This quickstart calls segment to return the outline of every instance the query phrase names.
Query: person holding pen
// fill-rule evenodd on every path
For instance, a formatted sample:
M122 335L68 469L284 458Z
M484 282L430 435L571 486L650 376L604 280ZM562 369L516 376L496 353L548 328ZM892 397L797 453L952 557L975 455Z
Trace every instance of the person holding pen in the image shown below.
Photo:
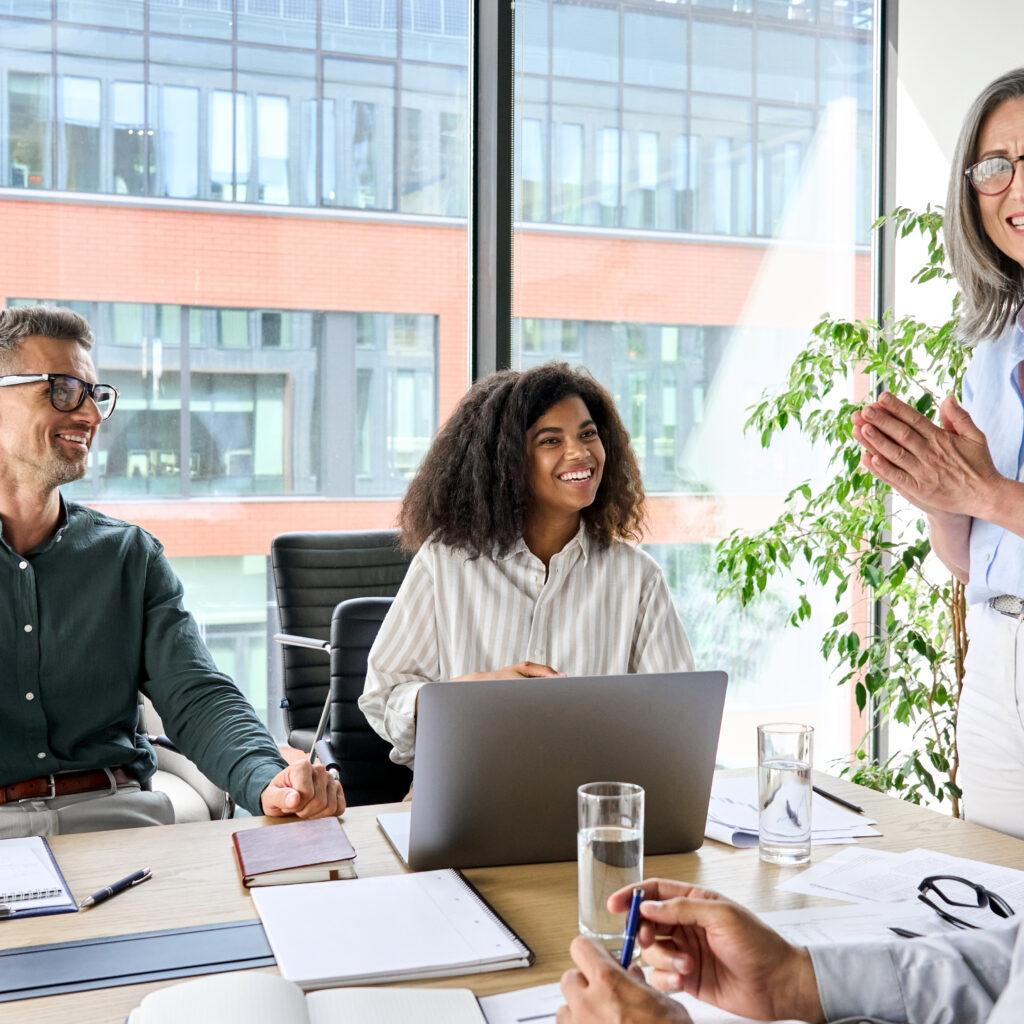
M556 1024L687 1024L691 1019L684 1007L666 994L680 991L735 1014L756 1020L781 1020L915 1024L1017 1024L1024 1004L1024 934L1016 917L996 928L963 930L954 934L879 942L831 944L805 948L792 945L751 912L711 890L666 879L646 879L641 884L646 898L641 902L638 941L652 970L649 985L636 965L625 971L598 942L581 936L574 939L569 951L577 966L563 974L560 987L567 1004L558 1010ZM634 889L630 886L613 893L607 904L613 913L627 913Z
M417 553L369 654L366 682L359 704L373 728L394 746L390 757L398 763L413 764L417 692L426 681L693 670L693 657L659 565L631 542L639 541L644 520L644 493L638 464L611 395L585 369L551 362L525 371L501 371L475 383L435 438L404 499L399 519L402 545Z

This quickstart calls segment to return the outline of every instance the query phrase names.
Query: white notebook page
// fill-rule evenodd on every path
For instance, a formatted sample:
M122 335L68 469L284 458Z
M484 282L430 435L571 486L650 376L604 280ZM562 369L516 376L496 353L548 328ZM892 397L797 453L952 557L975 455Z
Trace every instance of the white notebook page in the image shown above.
M382 978L390 980L462 973L480 965L517 961L525 957L523 949L454 871L444 870L384 877L266 887L250 892L282 974L305 988Z

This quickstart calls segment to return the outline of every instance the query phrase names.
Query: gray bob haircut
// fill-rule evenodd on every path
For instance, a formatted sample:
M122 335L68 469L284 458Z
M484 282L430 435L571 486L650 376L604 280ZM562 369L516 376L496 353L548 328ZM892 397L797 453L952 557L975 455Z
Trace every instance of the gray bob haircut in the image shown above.
M36 335L79 344L86 350L91 349L95 339L88 322L78 314L66 308L37 305L0 309L0 365L8 365L21 344L26 338Z
M957 333L965 344L973 345L979 341L998 337L1024 303L1024 268L998 249L984 230L977 194L964 173L976 161L979 136L986 120L998 106L1007 100L1024 97L1024 68L1017 68L1004 74L987 86L973 103L965 118L952 160L944 218L944 238L951 268L961 288L962 302Z

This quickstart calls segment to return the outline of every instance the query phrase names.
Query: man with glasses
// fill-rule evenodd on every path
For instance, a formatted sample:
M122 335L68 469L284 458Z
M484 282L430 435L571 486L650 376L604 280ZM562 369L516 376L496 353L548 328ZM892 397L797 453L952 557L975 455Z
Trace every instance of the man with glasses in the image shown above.
M303 761L289 766L235 683L217 670L191 616L182 608L182 589L157 540L140 528L64 499L58 488L82 477L100 424L115 411L117 388L98 382L90 355L94 336L85 320L66 308L28 307L0 310L0 590L5 596L0 612L0 837L131 827L174 821L168 798L144 789L156 766L149 741L137 734L138 692L150 696L172 741L213 781L253 814L320 816L340 814L345 805L341 785L322 768Z
M662 879L644 880L639 941L646 962L653 968L648 985L634 966L627 974L600 944L583 936L574 939L570 951L578 969L566 971L560 984L567 1003L557 1012L557 1024L682 1024L691 1021L683 1006L664 993L684 992L736 1014L753 1019L882 1024L1018 1024L1024 1014L1024 934L1010 905L986 888L956 876L930 876L919 885L919 897L961 931L882 942L839 943L802 948L790 944L745 908L710 890ZM942 907L991 911L995 926L982 929ZM629 908L633 885L611 895L608 909L623 915Z

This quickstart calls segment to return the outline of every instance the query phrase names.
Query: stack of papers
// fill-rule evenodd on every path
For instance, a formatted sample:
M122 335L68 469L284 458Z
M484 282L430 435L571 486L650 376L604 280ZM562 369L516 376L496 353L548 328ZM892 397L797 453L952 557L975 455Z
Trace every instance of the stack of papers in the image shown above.
M737 847L756 847L758 843L757 781L755 777L731 778L716 777L713 782L705 833L708 838ZM871 827L875 820L841 806L815 793L812 796L812 845L854 843L858 837L877 836L882 833Z
M916 849L899 854L878 850L859 849L841 851L826 861L816 864L781 884L780 889L862 904L896 902L916 899L920 880L931 875L953 875L981 884L1003 897L1018 914L1024 912L1024 871L1013 869L924 849ZM991 925L995 916L986 909L979 913L980 921ZM963 907L952 910L959 917L964 918Z

